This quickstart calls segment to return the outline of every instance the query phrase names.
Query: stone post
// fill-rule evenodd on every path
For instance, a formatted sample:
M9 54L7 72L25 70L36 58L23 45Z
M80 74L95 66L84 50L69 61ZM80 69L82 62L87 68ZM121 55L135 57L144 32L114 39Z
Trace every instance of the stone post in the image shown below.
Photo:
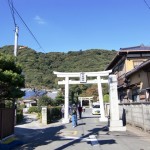
M110 75L109 78L109 89L110 105L110 118L109 131L126 131L126 128L127 127L123 126L123 124L122 120L119 120L119 108L118 104L119 100L118 99L117 84L117 80L116 75Z
M47 106L42 106L42 124L47 125Z

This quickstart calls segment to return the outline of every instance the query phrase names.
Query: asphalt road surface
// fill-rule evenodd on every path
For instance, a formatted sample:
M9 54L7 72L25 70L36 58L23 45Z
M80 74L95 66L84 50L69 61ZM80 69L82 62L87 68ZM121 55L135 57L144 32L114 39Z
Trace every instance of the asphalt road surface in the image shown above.
M107 129L108 122L104 123L99 122L99 115L92 115L91 110L92 109L86 109L86 110L82 115L82 119L78 119L78 126L74 128L73 128L71 123L67 124L62 124L61 121L54 123L49 125L43 126L36 120L35 115L26 115L26 118L22 125L17 125L15 128L15 134L24 144L21 146L16 148L16 150L64 150L62 149L69 150L112 150L110 149L117 150L150 150L150 136L146 134L141 134L137 135L135 130L135 132L134 133L130 131L124 132L109 132Z

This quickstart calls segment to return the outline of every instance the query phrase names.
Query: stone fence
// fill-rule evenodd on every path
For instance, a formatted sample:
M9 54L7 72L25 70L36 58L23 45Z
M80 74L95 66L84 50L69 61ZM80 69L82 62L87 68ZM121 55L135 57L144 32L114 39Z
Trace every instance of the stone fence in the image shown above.
M145 131L150 131L150 103L146 103L146 102L144 103L129 103L119 104L119 109L120 119L124 120L123 121L124 126L125 125L128 124L132 124L130 125L138 127L144 130Z

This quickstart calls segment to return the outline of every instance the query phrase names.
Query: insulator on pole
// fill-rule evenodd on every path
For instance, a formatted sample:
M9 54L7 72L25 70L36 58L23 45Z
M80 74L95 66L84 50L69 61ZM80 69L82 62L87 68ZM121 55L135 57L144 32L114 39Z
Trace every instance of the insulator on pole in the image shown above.
M14 56L17 56L17 52L18 42L18 35L19 29L16 25L15 30L15 35L14 48Z

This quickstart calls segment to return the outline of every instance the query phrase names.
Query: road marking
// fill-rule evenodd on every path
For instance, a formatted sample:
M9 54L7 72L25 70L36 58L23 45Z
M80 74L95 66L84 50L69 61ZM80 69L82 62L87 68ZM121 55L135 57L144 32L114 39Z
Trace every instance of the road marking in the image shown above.
M73 136L77 135L78 131L70 131L66 130L65 132L65 130L63 131L61 133L61 131L56 134L59 134L59 136Z
M76 137L72 136L65 136L60 138L62 139L75 140L88 141L90 141L93 147L94 146L98 146L99 145L98 140L97 140L95 135L90 135L89 138Z
M95 135L90 135L89 137L91 140L92 145L94 146L99 145L98 141Z
M93 139L79 137L69 136L64 136L66 137L61 137L61 139L76 140L79 140L87 142L85 141L91 141Z

